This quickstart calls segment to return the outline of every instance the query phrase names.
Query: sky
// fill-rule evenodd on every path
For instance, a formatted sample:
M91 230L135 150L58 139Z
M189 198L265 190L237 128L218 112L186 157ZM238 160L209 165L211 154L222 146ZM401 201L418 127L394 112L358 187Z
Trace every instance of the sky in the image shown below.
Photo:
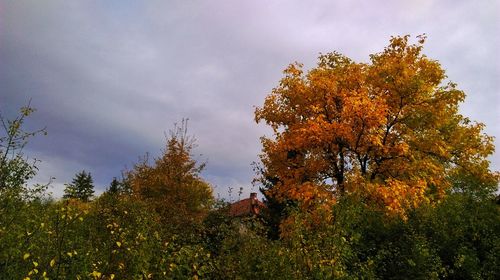
M486 134L496 137L495 144L500 148L500 56L500 5L498 0L467 1L401 0L377 1L276 1L262 0L244 1L226 0L137 1L127 0L53 1L0 0L0 110L4 116L14 117L18 108L27 104L29 100L37 110L25 125L29 129L46 127L48 135L33 137L24 152L27 156L41 160L38 173L32 183L46 183L54 176L49 190L57 197L63 193L64 183L69 183L77 172L84 170L91 172L98 193L103 191L114 177L119 177L122 170L129 169L146 153L158 157L165 148L165 134L184 118L189 118L188 133L197 137L196 160L208 163L201 176L214 186L215 193L222 197L235 196L241 187L244 195L259 189L250 183L255 175L251 163L258 160L261 147L259 137L271 134L268 127L254 122L254 110L280 81L284 67L295 61L304 63L306 70L314 67L319 53L337 51L357 61L368 62L370 54L382 51L392 36L409 34L414 37L425 33L428 37L424 50L427 56L440 62L449 79L468 94L460 112L473 120L486 123ZM490 158L494 170L500 170L500 151Z

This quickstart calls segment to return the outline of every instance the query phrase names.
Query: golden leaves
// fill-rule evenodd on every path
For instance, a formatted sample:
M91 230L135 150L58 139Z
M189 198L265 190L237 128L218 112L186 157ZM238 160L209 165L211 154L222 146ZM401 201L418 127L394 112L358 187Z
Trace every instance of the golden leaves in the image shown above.
M422 52L425 36L418 36L418 44L409 44L409 36L393 37L383 52L371 55L371 64L357 63L337 53L321 55L317 67L304 74L301 63L292 64L284 71L285 77L266 99L263 106L255 111L256 122L264 121L274 129L274 139L262 138L263 152L261 159L264 167L261 182L273 177L273 193L277 198L297 200L304 205L310 205L312 200L319 200L320 194L341 195L347 189L351 192L362 189L361 185L377 185L373 195L387 206L387 210L397 212L425 201L426 191L431 185L441 195L450 185L446 178L451 166L456 165L481 173L490 174L485 157L493 152L492 138L481 134L483 127L480 123L471 125L467 119L458 114L458 103L464 100L464 94L452 82L440 87L445 75L439 63L426 57ZM356 181L363 184L356 186L348 181Z
M427 188L427 183L423 180L419 180L407 182L399 180L389 179L383 184L375 184L372 188L373 193L371 195L378 200L388 213L392 214L396 214L404 216L405 212L407 209L416 207L422 203L430 201L425 197L425 192Z
M187 135L187 121L184 120L181 126L175 126L174 130L170 132L163 155L155 160L152 165L147 158L137 164L132 171L127 172L127 182L130 186L135 197L142 200L147 201L148 205L162 217L161 222L177 226L201 221L206 214L213 198L213 190L209 183L203 180L200 175L205 166L205 163L199 163L192 157L192 151L196 146L194 138ZM120 247L121 243L116 245Z

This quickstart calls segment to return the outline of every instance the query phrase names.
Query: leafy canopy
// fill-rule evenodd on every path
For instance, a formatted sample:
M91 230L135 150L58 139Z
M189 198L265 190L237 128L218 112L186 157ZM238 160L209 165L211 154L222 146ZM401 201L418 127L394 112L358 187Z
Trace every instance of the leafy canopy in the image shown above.
M482 133L483 124L472 122L458 113L459 103L464 100L465 94L452 82L445 83L445 72L437 61L428 58L422 52L425 36L418 36L418 42L414 44L408 43L409 36L392 38L384 51L370 55L370 63L358 63L336 52L320 55L317 67L305 73L301 63L290 64L284 71L284 75L279 84L266 98L263 106L255 110L256 122L264 122L273 128L274 134L272 138L261 137L262 145L260 180L267 189L267 195L276 199L297 201L306 206L313 202L333 201L347 192L359 192L392 211L399 211L422 202L440 198L450 186L450 178L458 174L469 174L480 181L497 182L497 176L489 171L489 163L486 158L494 149L492 138Z
M175 226L193 222L199 222L211 205L213 198L211 186L199 176L205 165L204 163L198 164L191 154L195 146L195 138L187 135L187 121L183 120L181 126L177 126L171 131L166 144L166 149L163 155L155 160L153 165L149 164L147 158L143 161L136 165L134 169L128 173L127 182L130 186L134 195L141 199L149 202L161 216L165 218L170 225Z

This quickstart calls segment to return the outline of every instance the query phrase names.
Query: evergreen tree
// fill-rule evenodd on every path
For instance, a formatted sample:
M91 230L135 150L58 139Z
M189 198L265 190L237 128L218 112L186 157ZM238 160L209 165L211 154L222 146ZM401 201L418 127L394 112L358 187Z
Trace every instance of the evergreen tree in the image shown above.
M64 198L74 198L79 199L86 202L90 200L94 193L94 189L93 180L89 171L88 173L84 170L75 175L75 178L73 179L71 184L66 184L66 187L64 191Z
M131 193L130 187L126 179L124 179L120 180L115 177L113 177L113 179L105 193L108 193L112 195L126 195Z
M116 194L120 193L121 187L121 183L118 181L116 177L114 177L107 191L107 192L112 194Z

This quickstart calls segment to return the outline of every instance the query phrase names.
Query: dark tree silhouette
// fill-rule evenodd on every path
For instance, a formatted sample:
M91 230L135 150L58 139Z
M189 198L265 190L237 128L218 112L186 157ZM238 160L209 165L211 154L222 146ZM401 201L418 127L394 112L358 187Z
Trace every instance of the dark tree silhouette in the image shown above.
M73 179L71 184L66 184L66 187L64 191L64 198L74 198L79 199L86 202L90 200L94 193L94 189L93 180L89 171L88 173L84 170L75 175L75 178Z

